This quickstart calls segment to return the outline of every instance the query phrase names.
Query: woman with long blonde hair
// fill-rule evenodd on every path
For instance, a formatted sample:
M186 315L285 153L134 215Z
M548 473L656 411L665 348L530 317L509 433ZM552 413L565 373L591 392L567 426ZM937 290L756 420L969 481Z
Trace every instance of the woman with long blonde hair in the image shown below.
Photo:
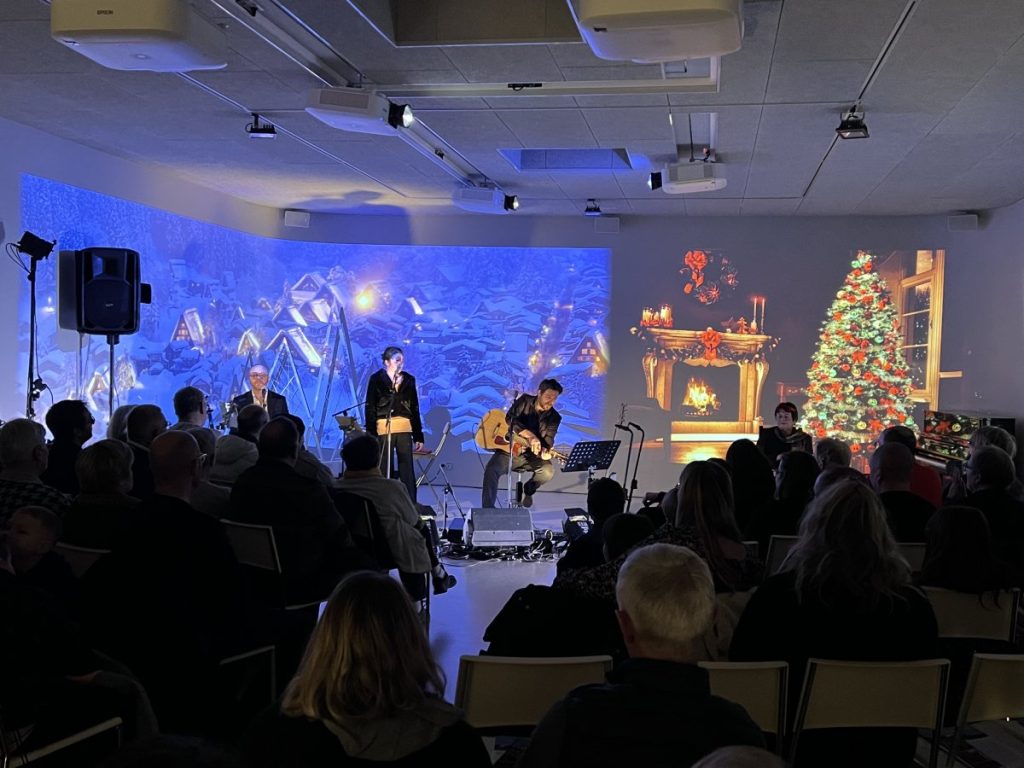
M252 765L266 768L337 766L367 762L391 766L432 766L441 762L462 766L490 766L489 756L480 738L462 718L462 713L443 699L445 677L434 659L415 610L401 585L386 575L367 571L350 574L335 588L310 639L296 675L289 684L280 703L255 722L245 743Z

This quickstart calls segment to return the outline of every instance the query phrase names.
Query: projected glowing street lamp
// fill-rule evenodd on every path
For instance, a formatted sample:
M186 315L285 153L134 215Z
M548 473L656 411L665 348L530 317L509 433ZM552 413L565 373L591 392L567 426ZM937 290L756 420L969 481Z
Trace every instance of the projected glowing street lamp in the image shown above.
M364 289L355 296L355 304L359 310L366 311L372 308L375 302L375 298L371 289Z

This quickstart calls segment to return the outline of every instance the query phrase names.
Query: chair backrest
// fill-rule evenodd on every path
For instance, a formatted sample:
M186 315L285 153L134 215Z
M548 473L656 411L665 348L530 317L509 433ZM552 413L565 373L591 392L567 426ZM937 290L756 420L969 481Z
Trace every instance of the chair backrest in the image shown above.
M973 659L967 685L958 720L958 726L968 723L1024 717L1024 655L1004 655L975 653Z
M749 556L755 559L760 559L760 545L758 541L754 540L744 540L742 543Z
M766 575L770 576L775 574L779 571L782 564L792 548L798 540L798 536L789 536L771 535L769 542L765 561L766 569Z
M357 547L375 559L380 568L390 570L396 567L384 530L374 504L368 499L346 490L333 490L333 496L335 503L347 525Z
M55 548L56 552L61 555L68 564L76 578L81 578L97 560L111 550L86 548L63 543L58 543Z
M1020 602L1020 591L1017 587L1011 590L984 594L964 593L933 587L923 587L937 619L939 637L952 638L982 638L1014 642L1018 610Z
M281 566L272 527L264 525L247 524L224 519L221 521L238 563L281 574Z
M421 468L419 476L416 481L417 489L422 483L426 481L428 474L441 453L451 430L451 421L449 420L445 425L439 438L436 446L430 454L426 465Z
M608 655L572 657L512 657L463 655L460 659L454 704L463 710L467 722L476 728L535 726L552 705L576 687L591 683L602 683L612 667L612 658Z
M924 542L899 542L898 547L899 551L909 565L913 573L919 573L923 564L927 546Z
M785 730L788 681L788 663L779 661L766 662L700 662L699 666L709 671L711 694L742 705L761 730L781 737ZM777 741L781 746L781 738Z
M812 659L808 660L806 675L797 711L790 756L795 756L801 731L812 729L858 727L892 727L923 728L932 730L932 744L930 766L936 766L938 757L938 738L942 725L950 662L946 659L896 662L861 662Z

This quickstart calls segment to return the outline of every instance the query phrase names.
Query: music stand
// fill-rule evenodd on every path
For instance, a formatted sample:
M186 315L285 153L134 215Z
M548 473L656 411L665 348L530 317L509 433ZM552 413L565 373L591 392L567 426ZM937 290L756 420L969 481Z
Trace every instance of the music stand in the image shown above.
M587 471L589 476L595 470L609 469L621 442L621 440L607 440L605 441L588 441L578 442L572 449L569 456L561 470L563 472L574 472Z

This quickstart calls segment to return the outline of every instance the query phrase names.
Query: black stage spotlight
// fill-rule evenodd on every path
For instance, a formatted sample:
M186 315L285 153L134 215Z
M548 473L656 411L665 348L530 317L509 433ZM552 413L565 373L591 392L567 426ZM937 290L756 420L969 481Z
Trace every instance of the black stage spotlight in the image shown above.
M252 113L252 122L246 125L246 131L250 138L271 139L276 138L277 133L275 125L268 123L261 123L258 113Z
M503 207L505 211L513 211L518 210L520 204L517 196L513 195L505 195L504 200Z
M584 213L585 216L598 217L603 214L597 200L592 198L587 200L586 207Z
M32 259L39 260L45 259L52 251L55 246L55 242L46 241L32 233L25 230L20 241L15 245L19 252L29 255Z
M392 128L408 128L416 121L412 110L410 106L403 104L389 103L387 122Z
M856 106L852 106L848 111L843 114L840 124L836 129L837 134L844 139L851 139L868 138L869 134L868 129L864 120L864 112Z
M651 190L659 190L662 186L662 173L659 171L650 173L647 184Z

